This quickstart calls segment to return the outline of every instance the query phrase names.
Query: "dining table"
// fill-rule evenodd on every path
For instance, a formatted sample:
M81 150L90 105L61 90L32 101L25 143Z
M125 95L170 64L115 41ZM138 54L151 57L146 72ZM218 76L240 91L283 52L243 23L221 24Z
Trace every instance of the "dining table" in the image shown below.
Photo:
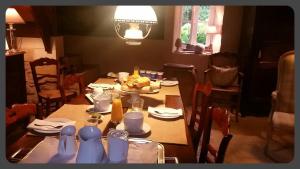
M151 132L144 136L144 138L161 143L164 148L164 155L166 159L175 157L178 159L178 163L196 163L196 153L193 147L191 136L187 124L187 116L184 112L184 108L180 94L178 85L174 85L172 86L160 86L159 92L151 93L146 93L140 94L140 97L144 99L144 121L148 123L151 127ZM67 118L76 121L75 128L76 126L77 131L84 126L84 119L89 116L85 110L92 105L91 101L86 96L86 91L74 98L57 110L49 115L47 118ZM12 143L6 147L6 156L9 162L18 162L29 152L37 146L40 142L44 140L46 136L42 134L33 133L30 130L16 141L17 142ZM162 106L177 109L183 109L183 115L175 119L161 119L150 115L147 111L148 106L154 107L158 107ZM110 122L110 113L103 115L102 121L98 126L102 133L102 136L106 136L110 128L116 128L117 124ZM131 95L125 94L122 99L124 113L130 110L130 104L128 101ZM111 78L100 78L93 83L100 84L116 84L115 79ZM17 159L11 157L19 152ZM22 149L29 151L24 151L24 154L20 153Z

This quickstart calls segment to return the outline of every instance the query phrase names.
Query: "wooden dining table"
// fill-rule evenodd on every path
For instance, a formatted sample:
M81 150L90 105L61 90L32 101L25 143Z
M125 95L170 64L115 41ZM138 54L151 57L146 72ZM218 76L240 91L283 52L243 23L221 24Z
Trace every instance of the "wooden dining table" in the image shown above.
M160 142L163 144L165 152L165 157L177 157L179 163L196 163L196 154L193 148L191 137L188 129L187 122L187 117L185 113L183 113L182 119L184 123L184 128L185 132L183 132L186 143L185 144L181 144L165 142ZM164 104L165 107L167 107L184 110L179 90L178 85L177 86L167 87L161 87L161 88L159 93L145 94L141 94L141 97L145 96L145 98L149 98L145 102L146 108L150 102L157 102L153 104ZM27 153L32 149L46 137L44 135L27 133L24 135L14 143L13 143L6 147L6 155L7 159L11 162L18 162L18 159L9 158L14 154L22 149L28 151L24 151L24 154L19 154L21 160ZM83 93L74 98L66 104L79 105L90 105L91 103L86 97L85 93ZM116 128L116 124L109 122L107 122L103 128L102 135L105 137L110 128ZM100 78L94 83L102 83L111 84L115 81L112 79L104 78ZM126 100L128 100L128 95L122 98L124 112L126 112L129 106ZM54 117L59 116L59 113L55 112L50 115ZM154 135L158 133L151 133L150 138L153 134L154 139L160 140L160 138L155 138Z

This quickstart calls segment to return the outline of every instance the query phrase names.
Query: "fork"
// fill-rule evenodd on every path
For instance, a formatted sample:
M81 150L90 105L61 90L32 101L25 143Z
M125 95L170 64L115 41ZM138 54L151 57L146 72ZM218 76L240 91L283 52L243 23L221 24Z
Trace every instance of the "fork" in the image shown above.
M46 125L34 124L36 126L48 126L59 129L60 128L64 126L62 125L55 126L51 125Z

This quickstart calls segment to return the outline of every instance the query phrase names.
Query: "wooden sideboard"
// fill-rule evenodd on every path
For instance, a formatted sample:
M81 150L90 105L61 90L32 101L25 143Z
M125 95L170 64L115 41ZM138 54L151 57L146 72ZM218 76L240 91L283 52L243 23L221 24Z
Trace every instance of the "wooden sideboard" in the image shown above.
M24 53L26 52L15 52L17 53L6 54L6 103L6 107L10 107L12 104L19 103L27 103L26 86L25 72L24 65Z

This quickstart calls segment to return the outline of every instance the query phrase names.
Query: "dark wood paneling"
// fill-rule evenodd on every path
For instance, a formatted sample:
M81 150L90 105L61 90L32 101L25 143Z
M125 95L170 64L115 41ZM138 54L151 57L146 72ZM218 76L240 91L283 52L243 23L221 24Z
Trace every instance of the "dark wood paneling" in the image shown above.
M114 30L114 26L113 19L116 6L58 6L57 9L57 17L59 34L64 35L74 35L89 36L112 37L117 37ZM164 39L164 15L165 17L164 9L167 7L157 6L153 6L154 9L157 15L158 20L158 24L153 25L151 33L149 36L150 39Z

